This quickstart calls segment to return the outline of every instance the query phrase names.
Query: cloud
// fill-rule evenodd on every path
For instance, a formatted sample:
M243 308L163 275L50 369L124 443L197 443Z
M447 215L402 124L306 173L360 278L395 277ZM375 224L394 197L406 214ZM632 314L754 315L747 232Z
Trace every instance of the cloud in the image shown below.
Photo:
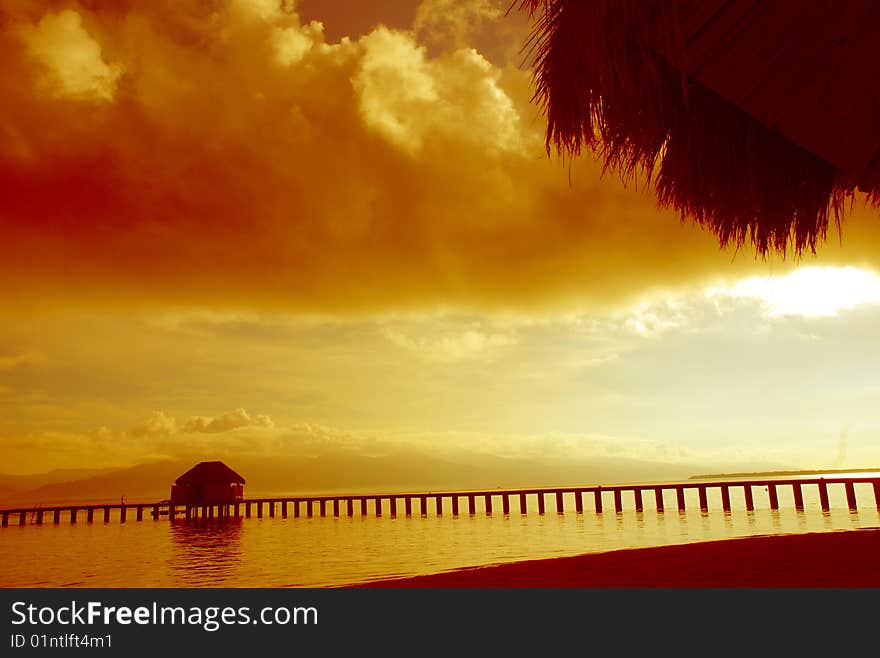
M751 277L730 286L715 287L709 291L710 296L726 297L734 299L754 300L760 303L768 316L835 317L841 310L851 310L863 304L880 304L880 277L873 271L849 267L804 267L783 276Z
M568 303L573 297L589 304L615 303L648 289L672 287L716 272L760 272L763 264L719 253L713 237L656 210L653 197L602 177L598 165L585 159L565 168L546 158L543 123L531 102L530 72L496 65L464 42L426 48L433 34L442 32L442 3L423 3L415 31L377 27L362 37L328 43L320 21L302 22L294 4L264 1L79 3L59 2L9 4L0 9L0 177L13 193L0 197L0 219L6 239L0 249L0 289L22 303L59 305L160 303L235 308L252 307L350 313L402 308L525 306ZM489 3L468 2L447 17L454 33L465 15L500 21ZM869 239L857 256L874 259L880 228L866 224L862 231Z
M194 416L187 419L181 430L186 433L218 433L246 427L257 427L270 429L274 427L273 421L267 416L263 415L251 416L242 408L227 412L215 417Z
M653 299L642 301L633 308L625 320L625 327L642 337L655 338L668 331L682 328L688 325L690 320L687 306L681 295L677 296L667 296L661 299Z
M499 19L504 13L498 0L423 0L418 7L413 27L417 35L429 44L439 44L461 48L469 44L473 34L480 26L482 22Z
M49 86L56 95L75 99L99 101L112 101L115 95L117 82L122 73L122 67L117 64L107 64L102 58L101 47L84 28L80 14L70 9L55 13L46 13L36 26L28 25L22 28L21 35L31 55L43 65L49 75Z
M144 424L133 427L130 431L131 436L137 439L162 439L167 438L176 433L178 429L175 419L167 415L161 411L153 411L148 419Z
M186 419L182 425L178 425L175 418L162 411L153 411L145 423L134 427L129 430L129 435L138 439L165 439L181 433L186 434L200 433L211 434L221 433L244 428L258 428L271 429L275 427L273 421L266 415L251 415L242 407L213 417L199 416L192 416Z
M453 363L477 359L491 359L502 348L513 346L517 342L514 334L510 332L484 330L478 326L473 326L451 331L432 332L427 335L423 334L419 335L402 329L388 327L382 332L390 342L424 360L446 363Z
M41 354L34 352L27 352L18 354L0 354L0 372L4 371L8 371L41 363L45 361L45 357Z

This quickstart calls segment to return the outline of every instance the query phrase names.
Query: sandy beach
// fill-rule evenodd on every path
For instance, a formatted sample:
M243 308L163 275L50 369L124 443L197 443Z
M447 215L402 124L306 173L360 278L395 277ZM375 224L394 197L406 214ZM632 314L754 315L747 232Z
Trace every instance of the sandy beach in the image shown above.
M630 549L468 568L448 572L360 584L355 587L435 588L538 587L546 588L581 587L880 587L880 528L750 537L658 547Z

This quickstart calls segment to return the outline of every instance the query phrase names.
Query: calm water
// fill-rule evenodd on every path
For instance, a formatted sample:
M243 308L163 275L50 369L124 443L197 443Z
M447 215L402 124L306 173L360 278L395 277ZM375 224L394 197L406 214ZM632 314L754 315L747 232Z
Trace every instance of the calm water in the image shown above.
M332 586L397 576L429 573L470 566L634 547L660 545L761 534L824 531L880 526L880 518L870 485L856 485L859 511L847 511L843 485L829 485L832 511L822 514L816 486L804 487L805 512L795 513L790 487L779 487L780 511L770 511L766 490L755 487L755 512L746 512L739 488L731 491L733 511L727 515L721 511L720 492L709 490L709 513L669 511L659 515L653 508L653 492L645 496L645 512L637 513L632 509L632 495L624 494L624 512L616 514L608 492L603 514L594 513L591 494L586 496L584 514L574 514L572 494L566 494L566 514L556 514L553 495L547 495L547 515L536 514L534 497L529 498L530 514L520 516L517 498L512 499L510 516L500 515L496 498L494 515L451 517L447 500L444 517L429 516L360 518L357 504L354 518L271 518L200 522L154 520L85 524L68 525L65 518L59 526L13 525L0 531L0 585L31 587L249 587ZM688 506L698 507L697 492L688 492ZM666 492L666 507L674 506L674 492Z

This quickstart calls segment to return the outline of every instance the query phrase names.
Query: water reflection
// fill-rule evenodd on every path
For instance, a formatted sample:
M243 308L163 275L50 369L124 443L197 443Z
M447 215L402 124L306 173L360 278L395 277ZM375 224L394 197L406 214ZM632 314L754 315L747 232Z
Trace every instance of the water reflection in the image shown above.
M242 561L243 554L241 540L243 532L242 519L226 519L219 521L197 519L199 520L179 520L169 523L169 530L173 551L168 563L169 570L182 586L222 586L234 583Z

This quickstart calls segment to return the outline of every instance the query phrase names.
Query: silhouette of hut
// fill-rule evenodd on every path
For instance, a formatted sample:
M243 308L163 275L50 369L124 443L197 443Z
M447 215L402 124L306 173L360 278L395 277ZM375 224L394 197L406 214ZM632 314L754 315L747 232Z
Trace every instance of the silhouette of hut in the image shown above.
M207 505L231 503L242 499L245 479L239 474L220 461L206 461L197 464L177 479L171 489L171 503L182 505Z
M758 253L812 250L825 237L830 218L839 226L857 191L863 192L868 202L880 207L880 62L875 45L880 34L880 3L852 0L829 2L726 0L518 0L536 23L527 46L534 58L535 95L548 118L547 146L568 157L589 148L625 180L640 176L653 184L659 203L715 232L722 246L751 243Z

